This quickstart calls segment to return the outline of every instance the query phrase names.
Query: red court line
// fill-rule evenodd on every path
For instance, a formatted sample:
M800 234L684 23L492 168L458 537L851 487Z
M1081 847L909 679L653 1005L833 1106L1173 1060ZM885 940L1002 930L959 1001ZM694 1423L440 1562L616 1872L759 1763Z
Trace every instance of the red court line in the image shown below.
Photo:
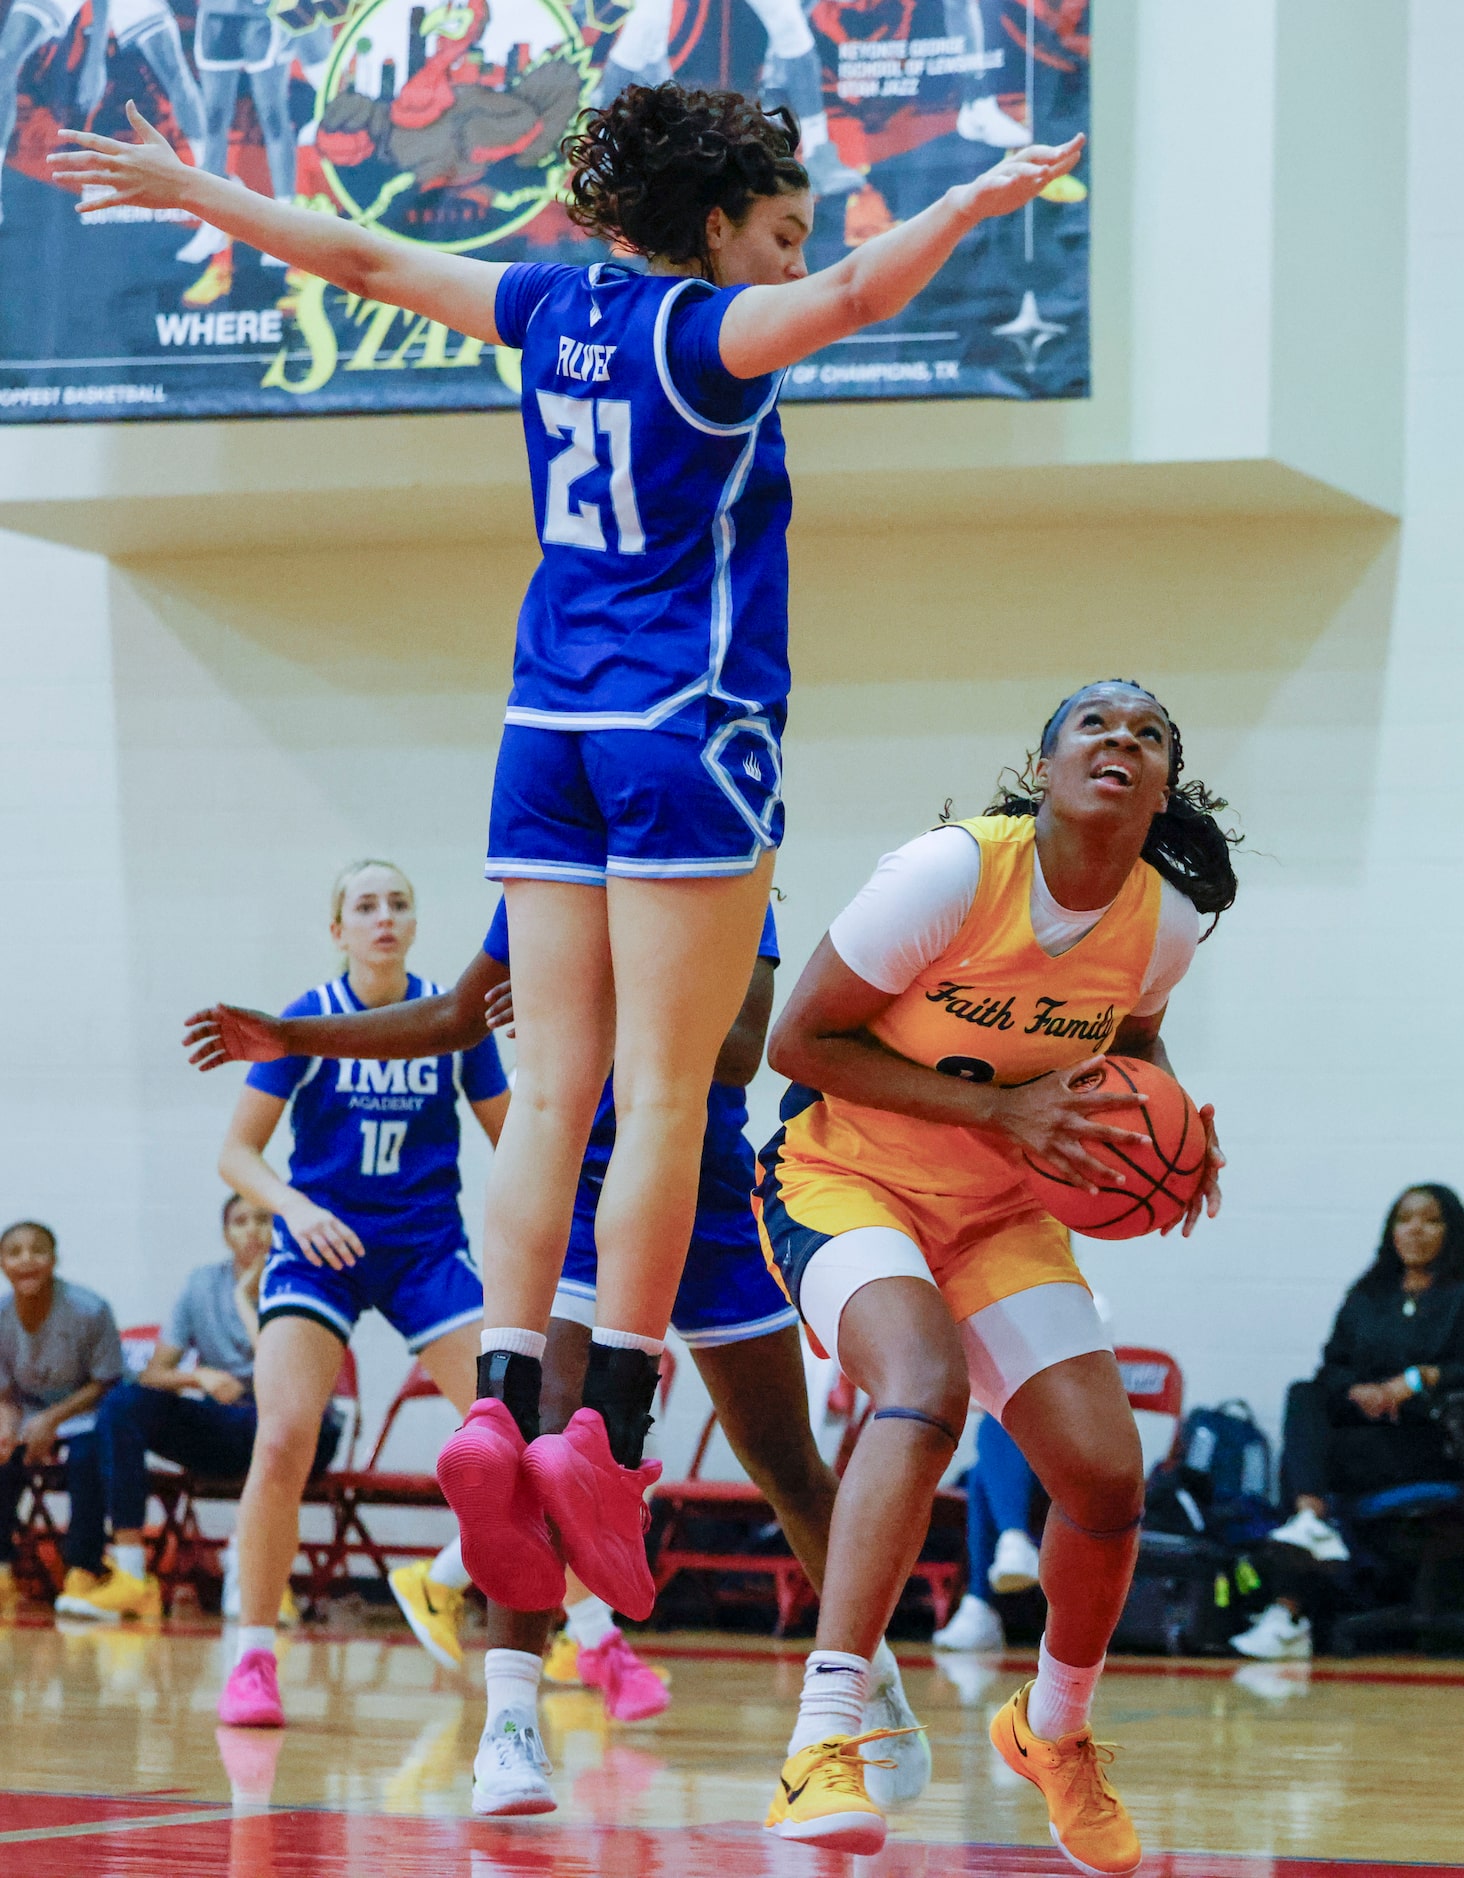
M7 1845L5 1878L53 1878L61 1868L72 1878L175 1878L180 1871L192 1878L358 1878L367 1870L382 1878L442 1878L446 1871L476 1878L727 1878L787 1878L787 1847L748 1824L653 1830L346 1814L296 1810L109 1834L104 1825L94 1835ZM1464 1878L1464 1867L1190 1852L1155 1852L1145 1858L1140 1878L1409 1878L1421 1872L1433 1878ZM926 1878L937 1868L944 1878L1070 1878L1071 1868L1055 1848L987 1845L942 1846L894 1838L880 1858L879 1878ZM809 1861L810 1878L826 1861Z
M142 1795L123 1796L0 1791L0 1832L70 1826L138 1815L154 1817L163 1814L188 1814L198 1809L211 1810L201 1802Z

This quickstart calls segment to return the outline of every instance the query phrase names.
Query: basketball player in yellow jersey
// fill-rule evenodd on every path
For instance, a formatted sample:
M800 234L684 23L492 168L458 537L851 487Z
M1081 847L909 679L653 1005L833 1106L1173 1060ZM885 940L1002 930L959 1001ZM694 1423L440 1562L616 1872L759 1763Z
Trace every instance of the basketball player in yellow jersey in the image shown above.
M879 1737L857 1735L868 1662L925 1537L934 1490L961 1433L969 1395L1013 1435L1053 1500L1040 1557L1049 1614L1036 1677L1000 1710L991 1733L1004 1759L1045 1794L1055 1841L1081 1871L1118 1877L1139 1865L1139 1838L1104 1773L1088 1724L1089 1703L1132 1575L1144 1486L1139 1440L1115 1362L1062 1227L1040 1209L1021 1178L1025 1149L1092 1186L1097 1142L1137 1139L1104 1116L1122 1097L1086 1089L1083 1073L1108 1049L1169 1066L1159 1032L1167 997L1192 960L1202 914L1223 911L1236 893L1229 848L1202 785L1180 786L1181 738L1161 704L1136 684L1114 681L1084 687L1053 713L1029 770L1031 794L1006 795L986 817L937 829L888 856L817 948L771 1038L769 1062L795 1080L780 1133L763 1153L756 1203L766 1254L817 1340L876 1406L839 1489L815 1649L808 1660L798 1722L767 1825L782 1837L863 1854L882 1844L886 1825L865 1791L863 1763L880 1755ZM1220 1157L1207 1107L1208 1173L1183 1227L1218 1209Z

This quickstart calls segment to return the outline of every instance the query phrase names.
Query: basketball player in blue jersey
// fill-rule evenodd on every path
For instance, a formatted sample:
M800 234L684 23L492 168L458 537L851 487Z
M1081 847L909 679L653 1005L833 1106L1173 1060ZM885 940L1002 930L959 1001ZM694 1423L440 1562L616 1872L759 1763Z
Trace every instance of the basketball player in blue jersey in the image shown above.
M821 1584L836 1483L812 1439L796 1317L766 1268L750 1210L755 1158L746 1137L746 1086L758 1069L772 1006L778 941L770 908L744 1003L720 1051L708 1096L697 1208L689 1256L672 1312L672 1324L689 1346L733 1451L769 1501L813 1583ZM310 1055L400 1057L474 1048L491 1028L512 1021L507 906L501 901L483 946L450 993L347 1015L275 1017L223 1004L190 1018L185 1043L198 1067ZM489 1607L490 1647L484 1662L489 1714L475 1764L474 1811L485 1815L548 1810L554 1803L536 1720L535 1699L553 1612L525 1613ZM551 1429L565 1426L580 1401L597 1287L594 1216L615 1140L614 1090L607 1083L586 1152L562 1278L554 1298L544 1366L544 1419ZM602 1601L569 1587L569 1635L578 1645L578 1679L603 1690L611 1718L634 1721L666 1706L665 1685L633 1656ZM871 1769L870 1781L887 1806L913 1799L928 1783L931 1756L904 1694L895 1658L883 1642L875 1652L866 1727L912 1729L880 1754L896 1764ZM443 1597L437 1564L394 1571L392 1586L417 1635L440 1660L460 1660L455 1606Z
M479 262L387 238L340 219L288 208L184 165L130 104L134 145L75 131L52 168L92 206L176 207L365 299L397 304L468 335L522 350L523 414L541 557L520 614L511 697L494 780L487 873L504 881L515 936L518 1088L489 1183L480 1399L439 1460L439 1476L466 1532L493 1533L488 1593L514 1608L539 1611L563 1597L565 1567L628 1616L647 1614L655 1596L642 1545L643 1490L658 1469L640 1465L662 1348L694 1221L707 1087L749 979L782 826L780 740L788 688L786 531L791 499L775 405L785 369L808 354L900 312L980 221L1018 208L1077 164L1083 142L1022 150L814 276L803 259L814 210L794 120L728 92L692 92L670 85L629 87L567 140L569 212L578 225L645 264L575 268ZM541 1360L586 1146L611 1060L616 1070L617 1137L596 1211L599 1293L581 1410L562 1434L540 1436Z
M374 1307L397 1329L443 1391L464 1413L473 1398L481 1285L460 1214L458 1096L465 1096L490 1142L497 1139L509 1098L496 1047L490 1037L466 1052L426 1051L409 1061L331 1061L303 1053L254 1066L239 1099L219 1161L223 1177L236 1191L275 1214L273 1249L260 1284L254 1385L260 1419L238 1521L241 1597L237 1659L218 1706L221 1719L237 1726L282 1725L272 1630L298 1544L298 1507L344 1348L361 1313ZM345 971L290 1005L287 1015L354 1011L431 1000L440 988L406 971L417 921L412 886L393 864L372 860L349 867L334 884L331 935L346 955ZM287 1182L275 1174L263 1154L288 1104L294 1139ZM456 1558L459 1594L468 1576ZM450 1574L453 1557L437 1563Z

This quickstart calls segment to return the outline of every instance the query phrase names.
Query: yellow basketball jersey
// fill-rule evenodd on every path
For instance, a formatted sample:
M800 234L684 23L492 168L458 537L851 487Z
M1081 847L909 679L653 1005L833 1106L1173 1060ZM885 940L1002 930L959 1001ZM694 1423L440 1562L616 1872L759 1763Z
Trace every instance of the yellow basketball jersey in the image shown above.
M870 1026L881 1041L906 1058L974 1082L1015 1086L1105 1051L1137 1000L1152 955L1160 914L1161 878L1145 861L1135 866L1113 904L1090 932L1060 957L1048 957L1034 937L1030 912L1035 854L1035 823L1032 817L983 817L959 823L981 846L981 876L972 907L953 943ZM993 1134L926 1122L828 1097L797 1116L787 1130L786 1153L849 1168L898 1190L997 1200L1020 1185L1018 1153Z

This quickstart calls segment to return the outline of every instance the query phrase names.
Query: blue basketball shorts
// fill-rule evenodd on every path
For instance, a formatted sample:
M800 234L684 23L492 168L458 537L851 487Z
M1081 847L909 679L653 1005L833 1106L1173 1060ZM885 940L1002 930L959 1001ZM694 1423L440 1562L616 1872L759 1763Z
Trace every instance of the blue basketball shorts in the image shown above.
M371 1221L333 1207L338 1217L353 1228L366 1250L365 1257L343 1271L309 1262L279 1217L274 1222L273 1248L261 1280L258 1313L261 1326L275 1317L298 1316L317 1321L347 1344L360 1316L374 1308L399 1332L414 1355L449 1332L482 1319L482 1281L459 1218L406 1243L373 1243Z
M672 1313L671 1326L691 1348L710 1349L767 1335L798 1323L798 1315L768 1271L750 1209L745 1214L698 1217ZM552 1312L554 1316L593 1326L597 1275L597 1258L594 1235L595 1195L582 1188L577 1196L568 1249Z
M539 878L603 885L607 877L658 878L733 876L751 872L764 852L780 845L783 829L781 750L777 727L765 716L737 716L715 722L704 739L663 729L563 730L506 724L495 771L485 875L490 879Z

